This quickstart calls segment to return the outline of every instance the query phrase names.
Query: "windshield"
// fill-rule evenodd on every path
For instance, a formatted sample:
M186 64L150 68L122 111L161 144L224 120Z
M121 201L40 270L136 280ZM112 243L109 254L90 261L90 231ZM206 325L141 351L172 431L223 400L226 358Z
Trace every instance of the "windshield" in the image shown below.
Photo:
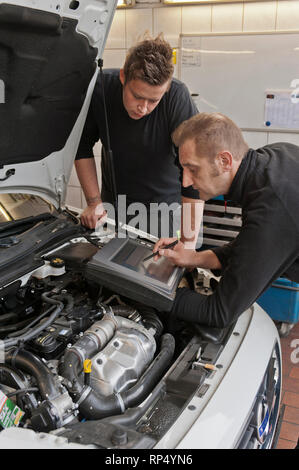
M9 194L0 194L0 227L3 223L5 225L9 222L15 221L26 218L30 217L34 217L43 214L52 214L54 210L55 210L53 206L38 196L26 194L11 193Z

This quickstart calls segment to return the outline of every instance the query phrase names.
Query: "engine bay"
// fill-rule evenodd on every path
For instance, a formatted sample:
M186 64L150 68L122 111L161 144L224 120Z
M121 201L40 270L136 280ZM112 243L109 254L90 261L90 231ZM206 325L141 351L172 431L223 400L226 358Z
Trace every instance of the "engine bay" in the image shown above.
M15 425L41 433L53 433L66 437L69 441L104 448L152 448L172 425L195 393L202 393L204 381L214 371L204 366L205 362L215 363L230 332L192 326L175 320L167 313L119 294L86 276L86 262L101 248L84 239L70 241L60 249L43 256L43 264L24 278L13 282L1 289L0 316L0 341L5 355L0 364L0 390L7 399L7 406L2 409L0 420L2 428ZM197 272L188 274L181 280L196 289L210 290ZM72 256L60 256L71 251Z

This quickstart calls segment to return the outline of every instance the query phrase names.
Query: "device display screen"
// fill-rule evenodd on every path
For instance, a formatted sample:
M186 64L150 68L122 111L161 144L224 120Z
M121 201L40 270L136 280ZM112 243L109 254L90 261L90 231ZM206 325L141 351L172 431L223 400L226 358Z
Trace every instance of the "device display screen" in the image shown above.
M151 278L157 279L159 281L168 284L172 276L174 267L167 258L160 258L156 263L152 258L146 261L143 260L151 253L148 248L128 242L111 260L113 262L119 265Z

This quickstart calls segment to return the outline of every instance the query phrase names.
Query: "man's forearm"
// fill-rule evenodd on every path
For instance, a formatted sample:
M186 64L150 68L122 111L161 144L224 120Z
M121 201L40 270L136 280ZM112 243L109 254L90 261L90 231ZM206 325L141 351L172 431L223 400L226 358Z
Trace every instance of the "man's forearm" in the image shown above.
M195 252L194 255L195 267L199 267L204 269L217 270L221 270L222 266L218 258L212 250L203 250L205 251Z
M181 226L181 239L185 245L186 248L193 249L195 248L198 237L200 231L202 220L203 215L204 201L197 199L193 199L182 196Z
M86 201L89 206L95 206L101 203L101 198L97 176L96 166L94 158L85 158L83 159L75 160L75 165L77 174L79 181L84 193Z

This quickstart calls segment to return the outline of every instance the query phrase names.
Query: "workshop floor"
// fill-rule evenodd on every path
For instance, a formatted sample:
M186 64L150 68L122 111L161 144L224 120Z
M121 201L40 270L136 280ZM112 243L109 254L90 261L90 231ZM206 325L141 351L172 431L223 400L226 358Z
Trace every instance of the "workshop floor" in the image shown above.
M284 415L276 449L294 449L297 443L299 436L299 322L297 322L286 338L281 338L282 358L282 371L283 375L282 382L282 396L281 405L285 407Z

